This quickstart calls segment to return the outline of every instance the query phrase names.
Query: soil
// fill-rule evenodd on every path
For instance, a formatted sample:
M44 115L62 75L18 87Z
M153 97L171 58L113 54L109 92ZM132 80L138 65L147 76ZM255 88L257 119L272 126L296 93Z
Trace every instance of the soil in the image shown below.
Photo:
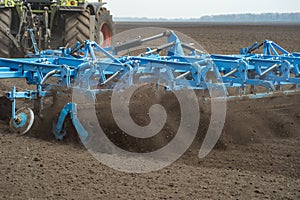
M45 114L44 120L36 120L34 130L25 136L19 136L10 132L8 125L9 102L4 97L0 98L1 111L0 116L0 199L230 199L300 199L300 93L286 95L281 95L260 99L237 99L227 102L227 113L225 125L220 139L215 149L204 159L197 158L204 134L208 127L210 112L207 106L201 107L201 114L200 127L195 141L184 155L171 165L159 171L143 174L125 173L114 170L100 163L76 140L72 140L71 136L62 141L57 141L50 133L51 118L57 116L55 109L62 106L50 107ZM300 25L226 25L198 24L159 24L163 26L180 31L190 36L199 42L209 52L227 54L238 53L240 47L250 46L254 41L273 40L289 51L300 51ZM150 104L161 102L171 111L171 116L160 138L153 138L147 141L137 141L126 138L111 120L111 114L103 104L97 105L102 114L99 118L106 131L109 137L117 133L118 137L110 138L120 146L134 152L147 152L161 147L170 140L161 139L173 135L178 126L177 122L179 113L176 101L169 104L160 99L156 99L154 94L148 90L135 94L137 100L133 103L139 105L142 113L146 113ZM27 85L20 81L1 80L0 85L3 94L14 85L23 89ZM149 117L131 108L133 119L139 124L144 125L149 123ZM123 24L117 24L117 32L141 26L141 24ZM31 104L27 102L19 102L19 106ZM173 98L169 94L165 94L168 99ZM149 24L154 27L158 24Z

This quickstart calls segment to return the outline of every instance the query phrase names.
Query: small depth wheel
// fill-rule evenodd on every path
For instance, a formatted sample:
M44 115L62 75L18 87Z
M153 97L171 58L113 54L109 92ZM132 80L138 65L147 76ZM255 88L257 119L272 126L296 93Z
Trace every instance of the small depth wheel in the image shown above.
M10 126L13 131L21 135L23 135L27 133L29 131L33 124L34 120L34 115L33 111L29 108L23 107L24 108L20 108L16 113L16 119L11 119L10 122Z

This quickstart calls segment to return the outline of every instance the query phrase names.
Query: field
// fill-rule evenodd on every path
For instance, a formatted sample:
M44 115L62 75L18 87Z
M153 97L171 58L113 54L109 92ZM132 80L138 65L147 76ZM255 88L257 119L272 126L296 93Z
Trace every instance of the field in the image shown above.
M43 130L23 136L18 136L9 132L8 122L5 118L6 110L1 105L0 119L0 199L230 199L300 199L300 94L287 95L255 100L228 101L226 122L220 141L214 150L203 160L197 157L201 142L196 140L185 154L173 164L159 171L143 174L135 174L119 172L109 168L99 162L81 146L73 141L57 141L48 133L52 130ZM188 35L200 43L207 52L227 54L239 53L239 48L248 46L256 41L261 42L265 39L273 40L289 51L300 51L300 25L278 25L272 24L256 25L192 24L166 24L118 23L117 32L144 26L159 26L173 29ZM0 81L0 87L3 91L10 88L12 83L8 81ZM204 114L199 132L205 131L207 127L207 122Z

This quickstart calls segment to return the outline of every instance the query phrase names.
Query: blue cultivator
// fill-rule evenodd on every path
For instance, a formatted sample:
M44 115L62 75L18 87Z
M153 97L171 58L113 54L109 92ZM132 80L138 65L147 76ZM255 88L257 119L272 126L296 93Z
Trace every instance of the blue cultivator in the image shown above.
M6 59L0 57L0 78L25 78L28 84L36 84L36 90L16 91L15 87L6 95L12 102L12 116L10 125L17 133L24 134L31 129L34 119L34 112L29 108L22 108L16 111L16 99L29 99L35 101L35 114L42 113L44 97L54 96L64 91L56 88L83 88L94 96L98 93L114 89L114 83L122 78L124 87L129 87L138 82L142 82L151 79L164 82L164 86L168 90L192 89L205 91L212 87L221 85L225 88L237 88L240 93L232 95L226 92L227 97L237 97L246 96L257 98L277 92L296 92L300 83L300 53L290 53L273 42L265 40L261 45L256 43L248 48L242 49L240 55L209 55L200 51L189 45L181 42L177 36L171 30L148 38L141 38L111 47L103 48L92 41L86 41L83 45L79 44L70 49L65 47L58 50L47 50L39 52L36 48L35 53L27 58ZM61 140L64 136L63 126L66 116L70 114L74 125L82 140L86 139L88 134L77 118L76 103L69 102L62 110L53 131L56 138ZM119 52L162 37L167 37L167 43L154 49L147 48L145 52L137 56L127 56L115 57ZM264 50L259 54L254 54L261 46ZM217 81L213 82L210 73ZM96 84L93 78L98 76ZM100 59L95 55L101 54ZM53 84L52 78L56 80Z
M227 87L235 87L242 88L244 96L246 93L246 86L252 86L252 92L256 93L255 89L257 86L261 86L267 89L267 93L278 90L280 91L284 90L284 86L293 86L289 88L294 90L298 89L298 87L300 76L300 53L290 53L272 41L265 40L262 44L258 45L257 42L248 48L243 48L240 55L225 56L223 55L212 55L214 62L217 66L220 73L222 73L222 80ZM262 54L253 54L252 52L258 49L263 46ZM257 95L253 96L257 98Z

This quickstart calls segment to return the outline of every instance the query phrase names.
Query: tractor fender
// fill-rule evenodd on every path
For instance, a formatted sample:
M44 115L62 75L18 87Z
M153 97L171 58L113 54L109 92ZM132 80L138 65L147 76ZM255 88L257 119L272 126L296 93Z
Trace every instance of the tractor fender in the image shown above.
M105 3L93 2L89 2L85 4L85 8L87 9L87 7L90 11L91 16L92 15L96 15L100 9L101 7L102 9L103 5L107 4Z

